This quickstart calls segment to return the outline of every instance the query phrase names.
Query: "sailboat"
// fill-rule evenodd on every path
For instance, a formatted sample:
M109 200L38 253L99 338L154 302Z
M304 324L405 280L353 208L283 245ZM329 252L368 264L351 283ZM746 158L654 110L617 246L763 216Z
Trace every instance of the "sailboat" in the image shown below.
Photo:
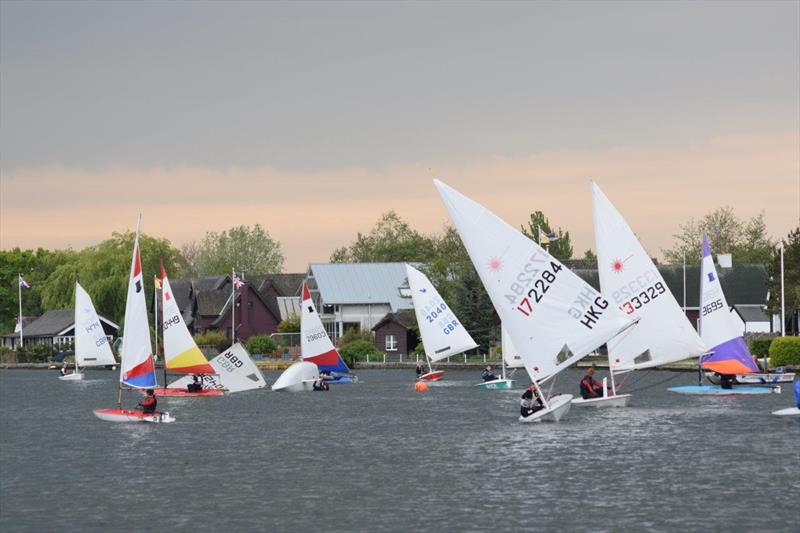
M253 390L266 387L266 383L261 372L242 344L237 342L226 350L209 361L215 373L202 375L202 385L204 389L225 391L231 393ZM191 377L187 375L171 383L167 388L185 389L193 381Z
M137 410L122 409L122 394L124 388L137 389L153 389L157 384L148 323L143 281L139 242L141 216L139 216L133 250L127 294L121 357L120 379L117 408L95 409L93 414L102 420L114 422L140 422L167 423L176 420L167 412L145 413Z
M716 269L705 233L703 236L700 293L700 334L703 341L710 349L711 354L700 359L701 368L723 375L731 375L757 373L759 369L731 315ZM780 386L766 387L751 387L739 386L727 389L717 385L675 386L668 389L673 392L688 394L764 394L772 392L780 392Z
M433 181L490 298L515 347L520 351L526 369L545 407L527 417L520 417L520 422L557 421L569 411L573 395L561 394L548 398L542 393L539 384L550 379L619 333L635 324L603 296L534 242L487 209L438 180Z
M301 351L303 360L295 363L288 368L284 372L272 386L272 390L277 391L282 390L293 392L312 390L314 382L319 380L320 373L329 373L340 382L351 382L356 380L351 376L349 369L331 341L318 314L306 282L302 284L301 321Z
M588 399L577 398L572 401L574 405L602 407L608 406L625 407L630 399L630 394L617 394L615 376L621 373L654 367L700 355L706 352L706 347L678 304L655 265L623 217L604 194L598 185L592 182L592 206L601 292L628 316L639 320L638 325L622 334L609 340L607 344L611 392L604 386L604 397Z
M407 276L418 326L423 344L429 371L417 379L430 382L439 380L443 377L444 371L432 369L431 363L473 349L478 346L447 304L443 300L438 292L427 277L422 272L406 263Z
M501 350L502 354L501 361L501 366L502 372L500 377L494 380L476 384L475 387L482 389L509 389L512 387L514 380L507 377L505 369L510 368L514 369L524 367L521 357L514 347L509 335L505 327L501 325Z
M74 332L75 354L75 372L58 378L65 381L83 380L84 375L79 369L94 366L116 365L116 361L112 353L104 330L89 295L78 282L76 282L75 295L75 315Z
M162 264L161 270L162 304L162 330L164 357L164 379L166 384L168 372L173 373L201 375L212 374L216 372L210 364L195 342L186 325L174 297L168 277ZM202 388L198 391L189 391L186 386L171 384L163 388L156 389L156 394L163 396L219 396L223 394L223 390Z

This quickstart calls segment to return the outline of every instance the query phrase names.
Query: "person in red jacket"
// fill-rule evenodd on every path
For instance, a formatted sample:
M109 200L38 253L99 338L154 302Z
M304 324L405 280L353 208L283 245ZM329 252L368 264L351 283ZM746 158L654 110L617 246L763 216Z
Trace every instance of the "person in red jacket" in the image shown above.
M583 399L589 399L603 396L603 386L593 378L595 370L591 366L587 371L586 376L580 381L580 394Z
M153 389L147 389L145 399L136 406L139 408L145 413L155 413L157 404L157 399L155 396Z

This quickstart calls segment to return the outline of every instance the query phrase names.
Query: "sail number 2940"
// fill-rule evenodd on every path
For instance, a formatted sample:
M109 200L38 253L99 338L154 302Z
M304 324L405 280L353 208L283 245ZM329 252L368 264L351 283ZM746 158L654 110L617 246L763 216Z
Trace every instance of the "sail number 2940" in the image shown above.
M550 287L556 278L556 274L563 268L560 264L550 261L550 270L544 269L536 279L527 276L523 273L519 274L517 279L520 284L524 283L525 287L533 285L517 306L516 310L520 312L526 316L530 316L533 310L533 305L541 301L545 293L547 293Z

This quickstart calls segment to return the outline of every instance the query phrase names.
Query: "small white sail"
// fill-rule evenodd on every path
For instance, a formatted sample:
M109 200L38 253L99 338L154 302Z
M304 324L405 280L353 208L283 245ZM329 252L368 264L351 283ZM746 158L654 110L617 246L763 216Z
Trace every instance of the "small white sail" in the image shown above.
M232 346L209 361L216 375L208 374L203 375L203 389L209 389L226 390L232 393L266 387L266 383L261 372L250 357L246 350L239 342ZM187 375L171 383L168 388L184 389L193 381L192 377Z
M630 317L640 319L636 327L608 341L609 362L613 370L643 369L697 356L705 352L704 344L678 304L658 270L625 220L597 185L592 183L593 218L597 250L598 269L602 293L616 306Z
M503 359L506 367L509 368L521 368L525 366L521 356L514 346L512 341L504 325L501 325L501 347Z
M434 180L440 195L501 320L508 330L514 344L521 353L526 369L533 380L542 381L572 364L633 323L604 297L533 241L503 221L490 211L438 180Z
M407 275L415 313L420 333L427 357L432 361L437 361L473 349L478 346L426 276L421 272L410 265L406 264Z
M111 350L104 330L88 293L76 281L75 296L75 330L74 334L75 344L75 359L77 367L115 365L116 361Z
M320 371L327 372L348 373L349 369L340 356L329 337L317 312L306 283L304 281L302 288L301 341L301 350L303 359L316 364Z

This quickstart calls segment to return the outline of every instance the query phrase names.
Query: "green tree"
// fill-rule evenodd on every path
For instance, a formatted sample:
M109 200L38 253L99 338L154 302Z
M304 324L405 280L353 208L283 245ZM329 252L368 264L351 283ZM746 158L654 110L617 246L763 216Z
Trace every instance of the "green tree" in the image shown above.
M560 227L556 229L550 225L548 218L540 211L536 211L530 215L530 219L527 224L527 228L523 226L521 230L524 234L536 242L539 243L539 228L548 235L554 235L558 238L549 244L548 249L549 253L558 259L563 261L571 258L573 251L569 231L565 231Z
M388 211L382 215L367 235L358 233L356 238L350 245L336 249L331 255L330 261L335 263L350 262L421 262L429 259L434 242L433 238L421 234L412 228L393 211Z
M681 264L685 255L687 264L698 265L701 259L702 234L706 233L712 253L731 253L735 263L751 263L767 265L771 262L775 243L767 236L763 212L747 221L737 218L732 208L727 206L716 209L699 220L692 219L681 225L679 233L673 235L675 242L673 248L662 250L666 264Z
M280 242L273 239L267 231L258 224L254 226L238 226L219 233L208 231L201 242L188 242L182 246L182 253L188 264L190 276L224 275L230 274L233 269L249 274L261 274L278 273L282 271L284 259Z
M278 332L283 333L295 333L301 331L301 319L297 314L293 313L285 319L280 322L277 327Z
M784 307L785 315L789 324L793 324L791 317L800 313L800 226L790 231L784 241L784 286L785 300ZM780 314L781 306L781 285L780 254L779 249L774 249L772 258L767 268L769 276L768 285L769 292L768 309L770 314Z
M584 255L583 259L589 261L596 261L597 259L596 255L595 254L591 249L587 249L584 253Z

